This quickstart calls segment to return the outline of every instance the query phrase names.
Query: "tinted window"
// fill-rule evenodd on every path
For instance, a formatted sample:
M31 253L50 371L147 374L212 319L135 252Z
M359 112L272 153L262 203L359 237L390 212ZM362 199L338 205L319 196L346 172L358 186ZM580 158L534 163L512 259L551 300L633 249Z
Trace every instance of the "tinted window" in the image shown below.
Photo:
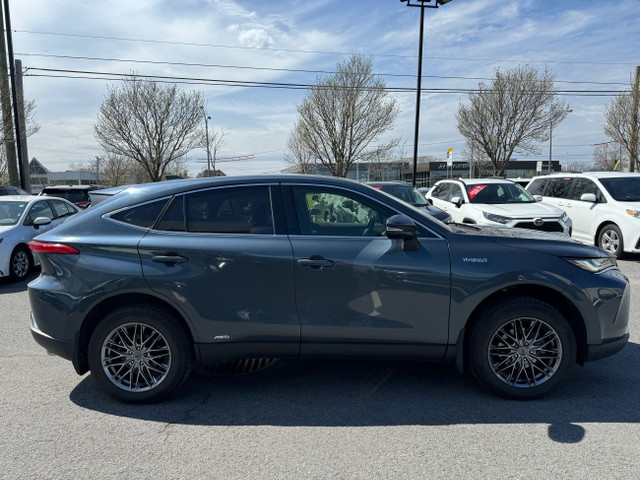
M448 192L451 187L452 183L444 182L446 183L441 183L433 187L433 191L431 192L431 196L435 198L441 199L445 199L448 198L447 195Z
M386 228L386 220L395 213L392 209L355 193L336 189L307 187L292 187L294 201L302 235L357 236L382 236Z
M64 217L69 216L74 214L78 211L72 207L64 202L56 200L51 200L50 203L52 204L56 214L59 217Z
M43 192L43 195L52 196L56 197L63 198L73 203L80 202L85 202L89 201L89 196L86 191L78 190L57 190L47 190Z
M254 234L274 234L274 225L271 204L270 191L268 186L261 186L257 187L239 187L214 189L186 195L186 208L187 228L188 232Z
M47 201L37 201L31 208L27 216L25 223L25 225L32 225L35 219L42 217L48 218L52 220L55 218L54 214L52 210Z
M540 178L532 181L528 184L526 190L532 195L543 195L545 187L547 183L547 179Z
M549 179L549 184L545 196L553 197L558 198L568 198L569 191L570 189L572 178L560 178L556 177L556 178Z
M620 177L616 178L601 178L600 181L605 188L614 199L618 201L640 201L640 177Z
M449 194L447 199L450 201L455 197L459 197L460 199L464 199L462 192L462 190L460 186L456 184L452 184Z
M377 188L412 205L417 206L427 205L426 198L416 189L407 185L384 185Z
M112 219L133 225L145 228L150 228L155 224L156 220L167 202L167 199L163 199L155 202L148 203L124 210L111 215Z
M162 217L162 218L156 227L157 230L172 231L185 231L184 201L184 196L180 196L174 198Z
M594 182L588 179L584 178L575 178L573 189L571 195L571 199L580 200L582 195L586 193L591 193L595 195L598 202L604 201L604 197L597 186Z

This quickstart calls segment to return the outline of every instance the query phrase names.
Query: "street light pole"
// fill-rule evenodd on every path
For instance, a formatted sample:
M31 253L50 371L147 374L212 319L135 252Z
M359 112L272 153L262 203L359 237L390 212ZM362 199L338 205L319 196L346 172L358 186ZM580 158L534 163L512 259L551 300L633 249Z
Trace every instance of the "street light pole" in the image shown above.
M435 0L434 5L428 5L432 0L399 0L406 3L407 6L420 8L420 19L418 65L416 96L416 109L414 133L413 163L412 180L412 186L416 186L418 149L419 131L421 94L422 67L423 53L424 21L424 8L436 8L451 1L452 0Z
M207 177L211 177L211 165L210 146L209 139L208 124L208 120L212 118L205 113L207 112L204 113L206 136L206 140L207 162Z

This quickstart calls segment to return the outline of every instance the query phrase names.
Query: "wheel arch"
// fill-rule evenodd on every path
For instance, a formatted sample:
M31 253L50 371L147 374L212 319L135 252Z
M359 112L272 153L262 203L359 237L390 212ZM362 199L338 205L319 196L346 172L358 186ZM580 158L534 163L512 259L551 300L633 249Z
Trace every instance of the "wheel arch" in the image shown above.
M95 305L87 314L77 335L74 344L73 364L78 374L82 375L89 370L89 366L87 353L89 340L96 327L104 317L116 309L128 305L147 305L160 308L172 314L183 327L188 335L192 346L194 343L194 333L189 323L184 316L179 310L169 303L152 295L140 293L126 293L108 298Z
M469 317L464 327L459 334L456 352L456 366L461 372L467 370L468 345L470 333L474 324L491 305L504 299L515 296L524 296L536 299L551 306L560 312L568 321L576 338L577 350L577 363L582 366L585 362L587 351L587 332L584 318L574 303L561 293L552 288L535 284L526 284L507 287L493 293L478 304Z

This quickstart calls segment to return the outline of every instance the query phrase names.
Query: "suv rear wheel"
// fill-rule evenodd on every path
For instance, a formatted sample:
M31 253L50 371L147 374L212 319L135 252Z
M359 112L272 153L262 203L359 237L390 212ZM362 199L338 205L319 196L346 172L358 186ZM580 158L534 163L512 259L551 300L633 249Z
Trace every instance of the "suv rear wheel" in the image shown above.
M528 297L516 297L495 304L484 312L472 328L469 339L468 348L471 372L481 384L502 397L514 399L532 399L546 394L559 386L567 377L572 369L576 359L576 342L574 334L567 320L555 309L539 300Z
M96 328L89 341L88 352L89 365L93 376L107 393L119 400L131 403L149 403L159 400L173 392L181 386L191 371L193 360L189 338L185 330L174 315L163 309L149 305L133 305L119 308L110 313Z

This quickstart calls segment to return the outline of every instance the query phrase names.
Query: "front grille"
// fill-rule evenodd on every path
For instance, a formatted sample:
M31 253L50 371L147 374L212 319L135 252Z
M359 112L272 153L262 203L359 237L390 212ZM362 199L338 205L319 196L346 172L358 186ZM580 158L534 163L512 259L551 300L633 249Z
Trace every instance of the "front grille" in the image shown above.
M532 222L520 222L515 225L515 228L523 228L542 231L549 232L564 232L563 226L559 223L555 221L551 221L549 222L545 222L541 225L537 226Z

